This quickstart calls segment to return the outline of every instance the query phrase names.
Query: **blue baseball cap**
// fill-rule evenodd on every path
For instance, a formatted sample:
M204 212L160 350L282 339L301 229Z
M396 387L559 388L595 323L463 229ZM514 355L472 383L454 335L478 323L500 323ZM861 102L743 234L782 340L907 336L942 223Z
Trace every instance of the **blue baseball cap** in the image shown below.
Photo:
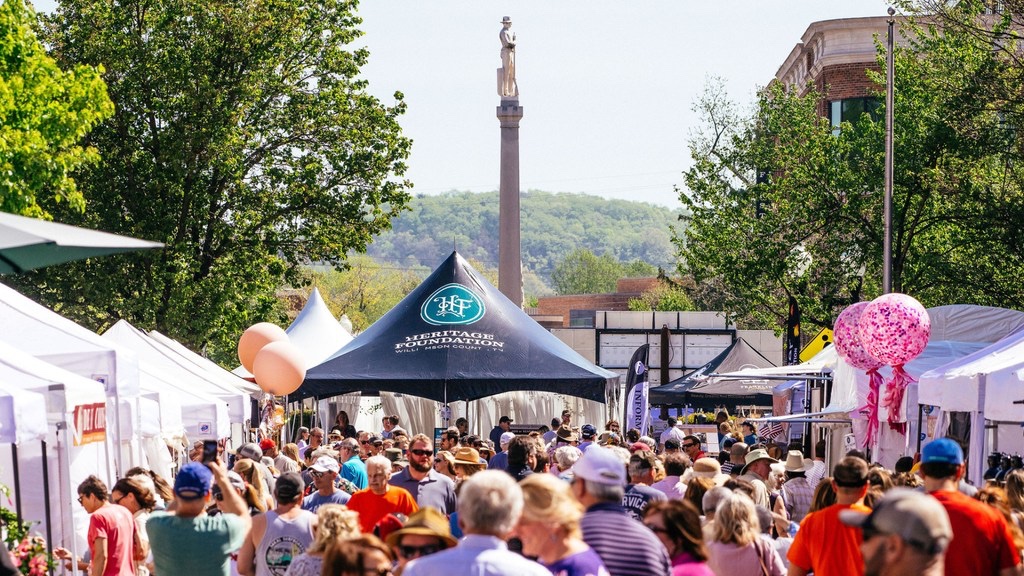
M211 490L213 476L211 471L206 465L196 462L189 462L180 469L175 479L174 490L175 495L185 500L195 500L205 497Z
M587 424L582 427L581 432L582 437L587 438L592 438L597 435L597 431L595 427L591 424Z
M921 463L943 463L959 465L964 463L964 455L961 446L953 440L948 438L939 438L922 447Z

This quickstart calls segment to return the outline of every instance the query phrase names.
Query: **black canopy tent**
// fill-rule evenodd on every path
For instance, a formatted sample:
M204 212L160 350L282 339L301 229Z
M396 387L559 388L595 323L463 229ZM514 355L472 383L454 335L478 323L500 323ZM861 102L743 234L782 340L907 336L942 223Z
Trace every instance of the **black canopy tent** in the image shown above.
M607 388L618 379L618 375L593 365L528 316L471 267L457 252L453 252L426 280L391 310L331 358L307 371L305 382L289 399L322 398L357 391L367 394L377 394L381 391L400 393L446 402L476 399L504 392L527 390L555 392L605 403Z
M706 364L688 375L663 385L651 388L649 394L649 400L652 405L688 405L709 410L713 410L717 405L726 403L738 405L751 404L772 406L772 389L776 383L762 380L720 380L708 377L716 373L732 372L747 368L767 368L775 365L758 352L742 338L738 338L731 345Z

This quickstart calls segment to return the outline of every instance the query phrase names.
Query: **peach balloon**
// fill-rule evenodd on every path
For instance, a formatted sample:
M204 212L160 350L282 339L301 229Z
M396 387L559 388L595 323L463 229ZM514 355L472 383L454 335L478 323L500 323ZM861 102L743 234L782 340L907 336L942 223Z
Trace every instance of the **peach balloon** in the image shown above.
M272 323L262 322L254 325L245 330L238 343L238 357L243 367L250 373L254 373L254 360L259 351L270 342L287 341L288 337L284 330Z
M299 348L287 341L270 342L258 352L253 363L253 372L256 382L263 391L274 395L281 396L291 394L301 386L306 374L305 359Z

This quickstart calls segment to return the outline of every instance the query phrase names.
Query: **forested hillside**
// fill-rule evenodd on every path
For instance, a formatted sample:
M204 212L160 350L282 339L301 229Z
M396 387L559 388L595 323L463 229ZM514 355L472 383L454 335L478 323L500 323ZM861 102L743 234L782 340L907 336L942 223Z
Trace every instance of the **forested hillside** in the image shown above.
M638 260L673 270L675 263L670 227L678 225L678 211L648 203L606 199L590 195L531 191L522 194L521 244L523 267L539 275L550 285L550 276L556 264L575 248L585 248L597 255L610 254L623 263ZM494 269L498 265L498 192L478 193L452 191L440 195L418 195L411 203L412 210L403 213L393 221L393 230L376 237L368 252L375 260L409 266L422 265L434 268L455 248L464 256Z

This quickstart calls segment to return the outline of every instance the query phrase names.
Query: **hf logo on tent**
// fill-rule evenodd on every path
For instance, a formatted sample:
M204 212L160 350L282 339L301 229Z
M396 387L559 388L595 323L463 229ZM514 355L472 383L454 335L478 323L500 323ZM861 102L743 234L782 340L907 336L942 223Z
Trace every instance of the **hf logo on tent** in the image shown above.
M483 299L463 285L456 283L450 283L438 289L425 300L421 308L421 318L426 322L432 325L467 325L479 321L485 315L485 307Z

